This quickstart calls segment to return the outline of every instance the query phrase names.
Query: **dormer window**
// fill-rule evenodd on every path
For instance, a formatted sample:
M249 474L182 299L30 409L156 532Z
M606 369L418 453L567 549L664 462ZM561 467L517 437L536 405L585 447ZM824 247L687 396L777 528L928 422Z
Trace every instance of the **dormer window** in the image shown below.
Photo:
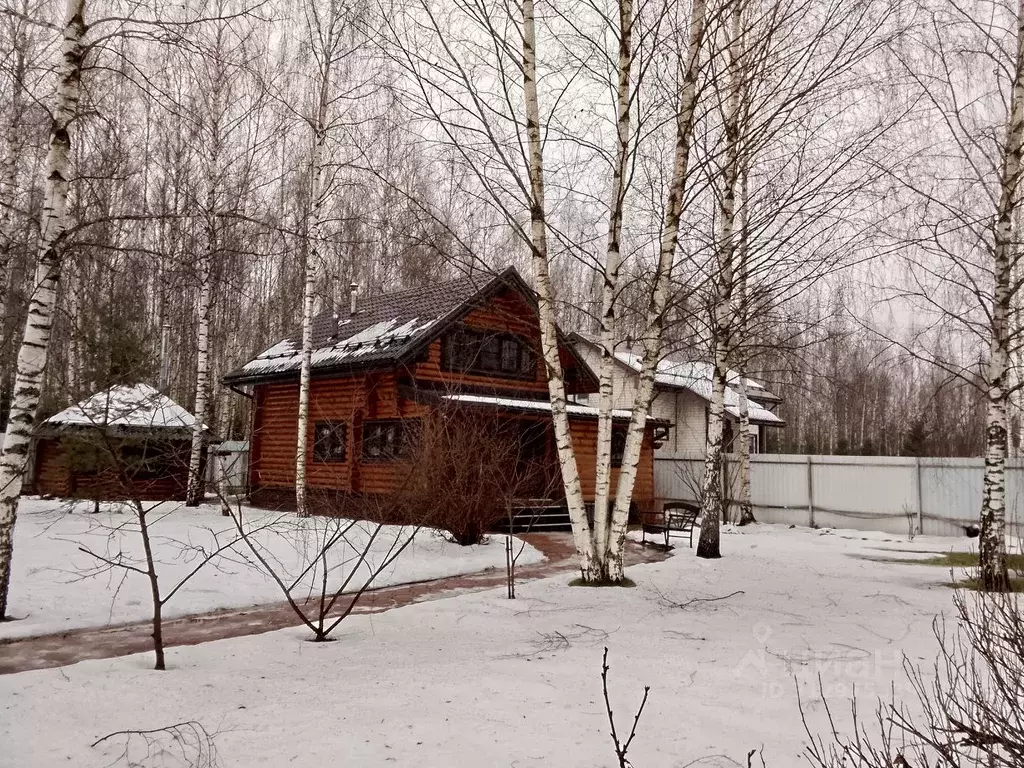
M462 328L449 334L442 343L442 366L445 370L494 376L534 379L536 372L535 354L521 337L510 333L481 331Z

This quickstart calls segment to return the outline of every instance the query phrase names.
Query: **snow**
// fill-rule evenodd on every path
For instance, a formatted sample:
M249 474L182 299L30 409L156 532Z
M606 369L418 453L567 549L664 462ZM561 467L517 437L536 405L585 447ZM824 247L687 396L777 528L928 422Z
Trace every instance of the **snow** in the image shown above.
M550 400L534 400L463 394L450 394L443 396L446 400L471 404L486 405L509 409L542 412L551 412ZM598 417L599 413L599 408L571 403L567 403L567 413L570 415ZM630 419L632 414L627 410L614 410L612 414L613 418L622 419Z
M96 573L97 559L79 550L84 546L105 557L121 551L140 559L142 551L135 515L115 504L105 504L99 514L91 514L92 502L66 503L27 498L21 501L16 529L9 613L20 620L0 624L0 638L21 637L150 618L149 584L142 575L132 574L121 584L122 571ZM280 602L285 599L276 584L256 566L246 544L240 543L203 569L166 604L166 616L171 617L222 609ZM223 543L235 539L233 521L212 504L189 510L176 501L155 506L147 517L157 521L151 529L162 587L166 592L196 565L195 546L212 547L215 533ZM420 530L412 544L377 578L377 587L505 567L502 544L461 547L444 539L438 531ZM242 507L242 516L248 530L258 531L255 537L285 573L298 574L307 562L306 554L329 524L337 524L337 519L305 518ZM406 539L409 530L387 525L374 543L369 563L381 563L392 543ZM528 545L520 560L521 564L542 561L543 555ZM361 527L350 532L347 538L357 545L366 537ZM338 580L347 571L336 568Z
M133 385L116 385L58 413L45 420L42 424L53 427L75 426L191 429L195 421L195 417L171 399L149 385L141 383Z
M686 389L708 401L712 400L712 380L714 368L710 363L664 359L659 362L655 380L658 385ZM748 378L743 378L748 390L748 414L752 422L770 425L782 425L786 422L754 400L758 391L768 393L762 384ZM734 387L738 386L740 375L734 371L728 371L725 397L725 410L734 418L739 418L739 393ZM616 358L635 371L641 370L641 361L638 355L628 352L616 352Z
M403 323L395 319L378 322L332 345L315 348L312 353L312 364L313 368L339 363L346 360L355 359L373 352L379 352L393 345L403 343L427 330L437 321L433 318L424 320L414 318ZM288 338L271 347L243 366L243 372L269 373L297 369L301 366L301 348Z
M90 748L95 739L117 730L156 727L196 719L215 735L221 766L339 765L450 768L457 765L574 768L614 765L600 681L601 649L609 647L611 699L620 731L628 731L645 683L652 689L629 757L644 768L746 765L747 751L761 748L770 767L804 765L799 753L806 740L795 698L798 684L813 729L828 727L817 687L819 674L841 727L848 726L848 696L854 684L864 709L870 710L875 696L910 696L901 668L902 654L926 667L935 654L932 618L953 608L942 568L868 561L864 557L949 549L947 540L919 537L912 542L887 536L756 525L725 532L722 560L700 560L683 544L668 561L629 568L636 589L569 588L567 574L518 585L518 600L508 601L499 589L415 604L380 614L351 616L339 629L337 643L305 643L309 631L294 629L168 650L169 672L153 672L151 653L0 677L0 700L7 702L0 729L5 761L17 766L106 766L119 756L121 742ZM677 607L688 600L731 595L726 599Z

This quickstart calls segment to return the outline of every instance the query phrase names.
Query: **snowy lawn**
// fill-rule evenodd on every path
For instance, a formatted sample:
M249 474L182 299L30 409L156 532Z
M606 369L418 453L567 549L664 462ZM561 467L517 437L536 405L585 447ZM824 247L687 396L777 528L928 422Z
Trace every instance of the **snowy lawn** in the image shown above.
M416 604L376 615L357 615L345 620L331 644L307 643L308 630L295 629L168 650L169 672L151 672L151 653L0 677L0 699L6 708L0 725L4 761L16 766L107 766L122 752L123 739L91 748L93 741L113 731L153 728L195 719L214 735L222 767L340 765L363 766L506 766L556 768L614 766L600 682L601 648L609 646L611 696L620 731L627 730L646 683L652 692L629 757L637 768L746 765L747 750L763 747L770 768L798 766L805 737L796 703L797 683L814 727L827 727L816 681L820 674L834 710L845 716L851 686L865 699L908 691L900 668L903 654L927 666L936 650L931 621L952 608L947 572L934 567L864 560L896 550L928 552L967 548L965 541L920 538L911 543L888 536L753 526L723 537L723 560L699 561L684 543L668 561L628 569L637 588L569 588L569 574L521 584L514 602L499 589Z
M109 559L123 552L138 564L143 552L136 516L118 504L103 505L99 514L92 514L92 503L66 503L29 498L22 500L16 530L9 614L19 620L0 624L0 638L27 636L150 618L151 602L148 581L143 575L107 568L93 556L81 551L81 546ZM166 605L165 618L227 608L239 608L284 601L283 593L259 565L244 542L239 542L202 568ZM209 551L237 539L233 521L212 504L191 510L177 503L165 503L147 515L154 521L151 532L162 590L167 592L200 561L195 548L200 546ZM463 548L444 539L439 532L422 529L411 544L374 580L377 587L482 571L489 568L504 568L504 542ZM279 573L298 577L333 521L242 508L246 529L258 532L253 536ZM383 563L391 547L404 541L410 530L388 525L373 542L367 562L358 576L368 576L368 566ZM350 573L354 549L339 544L331 562L332 586ZM347 540L360 549L374 526L361 523L347 533ZM524 565L542 560L542 554L528 545L519 562ZM350 588L356 588L363 583L356 578ZM312 572L301 582L308 586ZM294 594L305 597L302 586Z

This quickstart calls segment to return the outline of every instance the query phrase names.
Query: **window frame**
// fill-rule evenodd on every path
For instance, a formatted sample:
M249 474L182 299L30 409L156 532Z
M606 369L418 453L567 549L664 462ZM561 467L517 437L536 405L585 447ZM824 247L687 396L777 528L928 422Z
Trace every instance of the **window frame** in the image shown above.
M384 418L363 420L360 450L360 457L361 461L370 463L404 461L411 458L414 435L418 433L419 419L413 418ZM373 444L377 440L368 438L368 431L374 429L378 430L382 427L388 427L394 429L394 434L390 441L392 448L373 455L367 454L367 446Z
M442 371L500 378L533 381L537 378L537 355L531 345L519 334L501 331L488 331L461 326L445 335L441 343L441 366ZM506 344L515 344L515 366L506 367ZM492 359L493 367L483 361ZM487 349L487 345L494 345L494 349Z
M313 429L313 443L312 458L315 463L328 464L342 463L348 460L348 423L340 420L322 420L314 422ZM321 447L326 437L336 438L340 430L340 456L336 455L338 450L323 450ZM322 434L323 429L330 430L327 436Z

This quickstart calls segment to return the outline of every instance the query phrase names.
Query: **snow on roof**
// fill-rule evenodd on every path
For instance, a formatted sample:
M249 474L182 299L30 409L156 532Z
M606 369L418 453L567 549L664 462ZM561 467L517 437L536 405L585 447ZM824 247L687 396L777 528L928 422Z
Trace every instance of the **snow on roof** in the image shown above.
M479 273L453 280L436 282L406 290L357 298L357 312L338 318L331 312L320 314L312 322L313 369L395 362L414 350L449 320L468 310L476 299L492 289L521 286L522 280L511 266L500 273ZM297 331L223 378L226 383L246 383L298 371L301 365L302 332Z
M333 344L316 348L312 353L312 367L317 368L355 360L371 354L376 355L393 346L400 346L432 326L438 318L421 319L417 317L401 323L395 318L376 323L342 339ZM242 367L242 373L274 373L298 369L301 365L301 345L292 339L285 339L271 347ZM340 333L347 321L343 321L339 328Z
M474 405L488 405L513 410L543 412L551 413L551 403L547 400L536 400L512 398L467 394L449 394L441 396L446 400ZM596 418L599 414L599 408L568 402L567 407L567 413L571 415L592 417ZM627 420L631 418L631 410L614 410L612 414L613 418Z
M708 401L712 399L712 380L714 368L710 363L698 361L680 361L664 359L659 362L655 380L658 385L686 389ZM744 377L743 381L748 389L748 413L750 421L770 425L783 425L785 421L754 400L760 391L775 399L760 383ZM740 374L729 370L725 395L725 408L727 413L734 418L739 418L739 394L736 388L740 380ZM641 369L641 357L631 352L616 352L616 358L636 372Z
M196 418L170 398L149 385L140 383L133 385L117 385L96 394L50 417L43 422L44 426L58 427L73 426L108 427L139 429L192 429Z

